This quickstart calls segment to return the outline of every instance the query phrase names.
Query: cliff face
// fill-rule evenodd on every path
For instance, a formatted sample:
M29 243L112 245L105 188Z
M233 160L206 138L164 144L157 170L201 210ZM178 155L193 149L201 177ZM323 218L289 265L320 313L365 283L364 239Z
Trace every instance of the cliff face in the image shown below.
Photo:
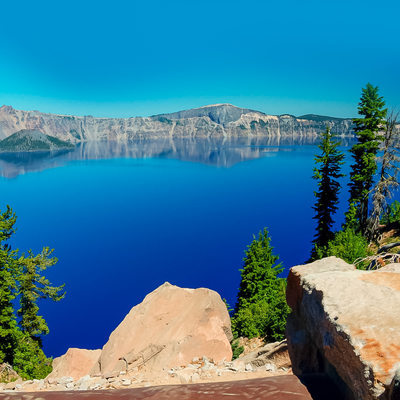
M331 126L332 133L342 136L352 136L352 120L317 116L296 117L289 115L274 116L251 110L239 108L228 104L220 104L169 114L165 114L148 117L122 118L97 118L90 116L71 116L42 113L38 111L28 111L16 110L10 106L0 106L0 139L7 137L23 129L38 130L48 135L75 143L80 141L109 140L123 141L137 139L150 139L170 137L212 138L225 137L261 137L265 136L289 138L311 138L316 136L325 129L326 125Z
M328 257L306 265L293 267L288 275L287 300L292 310L287 322L287 336L289 353L294 374L305 377L317 374L325 374L331 378L342 391L342 395L335 398L350 400L393 400L400 399L400 323L399 315L400 305L400 264L390 264L377 270L362 271L336 257Z

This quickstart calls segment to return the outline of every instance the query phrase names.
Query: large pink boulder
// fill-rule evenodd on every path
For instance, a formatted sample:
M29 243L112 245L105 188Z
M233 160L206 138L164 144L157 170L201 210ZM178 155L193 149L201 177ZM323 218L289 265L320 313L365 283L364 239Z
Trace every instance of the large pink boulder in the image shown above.
M293 267L288 275L287 299L292 312L288 319L287 330L288 347L292 363L293 372L297 375L324 373L330 376L343 390L343 399L400 399L400 264L393 264L376 271L362 271L335 257L329 257L307 265Z
M217 292L205 288L191 289L179 288L168 283L164 284L146 296L142 303L132 308L128 314L120 324L112 333L108 341L103 348L97 364L91 373L106 376L114 375L122 371L128 371L134 368L144 368L155 371L188 364L193 358L205 356L217 362L224 360L230 361L232 356L230 341L232 337L230 319L226 306Z
M53 364L53 371L48 375L47 379L57 379L63 377L71 377L75 380L79 379L84 376L89 374L101 354L101 349L94 350L90 350L75 348L69 348L67 352L63 355L54 359Z

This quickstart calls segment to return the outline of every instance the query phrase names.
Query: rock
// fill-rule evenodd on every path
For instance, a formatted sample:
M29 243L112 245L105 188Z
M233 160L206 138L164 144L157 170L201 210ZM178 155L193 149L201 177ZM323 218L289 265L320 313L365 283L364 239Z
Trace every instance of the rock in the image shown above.
M264 344L266 343L260 343L260 347L253 351L239 357L234 363L239 364L237 363L241 362L245 364L250 363L254 369L262 367L273 364L275 370L283 367L288 368L292 365L289 357L286 340L283 341Z
M73 382L74 380L73 378L68 376L63 376L65 377L62 377L58 379L57 379L56 383L63 385L65 385L65 384Z
M5 384L4 389L7 390L13 390L15 389L17 384L16 383L15 381L11 382L7 382L9 383Z
M399 368L394 375L394 377L390 386L389 391L389 399L392 400L400 400L400 368Z
M191 378L191 382L194 383L198 382L200 380L200 376L199 373L195 372L192 376Z
M232 337L229 315L225 305L218 294L211 290L203 288L197 289L185 289L165 283L147 296L142 303L134 307L110 336L109 340L102 349L98 362L92 370L90 374L100 373L104 376L122 369L121 360L126 364L128 371L132 367L139 367L159 371L181 365L187 365L195 358L203 355L207 358L219 361L225 358L230 360L232 356L230 341Z
M13 369L11 365L7 363L1 363L0 366L0 382L5 382L5 383L19 379L20 379L20 377L17 372Z
M49 375L46 379L47 383L50 385L52 385L56 383L57 382L57 378L54 378Z
M78 390L88 390L90 386L91 382L91 378L90 375L86 375L82 377L75 383L75 388Z
M185 374L180 374L178 375L180 383L182 384L186 384L190 383L190 376L189 376Z
M252 372L253 370L253 369L252 365L249 363L245 365L245 371L248 372Z
M334 256L305 265L293 267L289 272L287 291L287 301L292 310L287 323L287 331L288 345L293 371L296 375L304 376L308 374L323 373L333 379L342 390L344 398L369 400L374 399L392 399L397 390L396 373L400 358L400 274L398 268L390 265L381 270L371 271L361 271Z
M245 362L243 362L240 358L235 360L231 363L227 363L226 366L229 369L236 372L237 371L245 371Z
M265 367L266 371L272 372L276 372L277 371L277 367L275 365L271 363L267 363L266 365L265 363Z
M53 362L53 371L48 375L47 380L50 383L54 379L56 380L66 376L73 378L73 380L77 380L88 374L92 370L100 355L101 350L89 350L73 348L70 348L63 356L55 358Z
M121 382L122 386L130 386L132 383L133 382L129 379L123 379Z

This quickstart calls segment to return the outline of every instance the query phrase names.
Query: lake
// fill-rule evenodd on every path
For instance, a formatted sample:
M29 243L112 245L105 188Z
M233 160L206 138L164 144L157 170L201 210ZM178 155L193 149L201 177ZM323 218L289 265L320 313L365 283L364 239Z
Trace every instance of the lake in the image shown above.
M279 255L287 273L289 267L302 263L308 258L315 227L312 208L316 186L311 178L317 146L315 140L296 142L264 138L233 140L166 140L125 143L84 143L72 151L47 153L0 154L0 209L10 204L18 216L17 229L12 245L25 251L31 248L37 253L44 245L53 248L60 262L46 272L53 284L66 283L67 296L59 303L41 302L40 309L50 328L50 334L43 339L46 355L59 356L69 347L102 348L110 334L132 307L138 303L150 292L166 281L182 287L206 287L216 290L234 306L245 248L262 228L268 227L275 253ZM347 191L345 178L342 183L340 210L346 209ZM349 158L344 169L349 170Z

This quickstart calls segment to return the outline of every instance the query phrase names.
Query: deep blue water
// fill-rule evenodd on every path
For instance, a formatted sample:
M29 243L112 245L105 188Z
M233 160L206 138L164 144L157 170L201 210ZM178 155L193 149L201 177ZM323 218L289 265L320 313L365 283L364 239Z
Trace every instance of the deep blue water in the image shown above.
M291 266L302 263L308 258L314 232L313 209L315 183L312 179L313 159L317 149L315 144L273 144L265 142L190 142L124 144L87 144L72 152L0 155L1 179L0 177L1 209L10 204L18 216L17 231L13 243L22 250L32 249L37 252L44 246L53 247L60 263L48 270L48 276L54 284L66 283L67 297L59 303L41 302L40 308L50 327L50 334L43 340L46 354L56 356L65 352L68 347L101 348L109 335L131 308L142 300L145 295L166 281L184 287L207 287L217 291L234 306L244 251L258 230L268 227L275 250L287 271ZM341 210L346 208L346 187L342 192Z

